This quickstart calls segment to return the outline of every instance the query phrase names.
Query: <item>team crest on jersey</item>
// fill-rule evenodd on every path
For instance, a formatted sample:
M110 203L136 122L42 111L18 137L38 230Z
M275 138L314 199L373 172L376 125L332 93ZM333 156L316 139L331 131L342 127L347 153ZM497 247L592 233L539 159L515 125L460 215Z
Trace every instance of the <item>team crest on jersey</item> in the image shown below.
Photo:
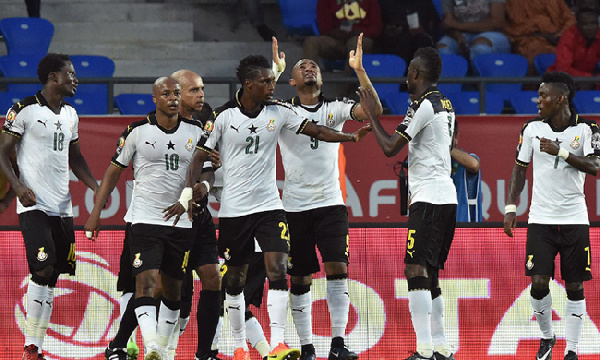
M138 268L142 265L143 261L140 259L141 255L141 253L136 253L135 256L133 263L132 262L133 267Z
M125 139L122 135L118 140L116 153L119 154L120 154L125 144Z
M12 127L14 121L16 116L16 112L15 111L11 109L8 114L7 113L5 127L8 128Z
M327 126L332 127L333 127L335 122L334 123L333 113L328 114L328 117L326 121Z
M212 131L214 127L214 123L212 121L208 121L205 123L204 130L209 133L212 132Z
M596 132L592 134L591 143L592 148L595 150L600 150L600 133Z
M45 249L46 248L42 247L38 249L38 251L37 260L42 261L43 261L47 260L48 256L48 254L44 251Z
M576 136L574 140L570 143L571 148L575 149L575 150L579 148L580 144L579 139L580 141L580 136Z
M231 258L230 253L229 255L230 249L228 248L227 247L223 254L223 258L227 260L230 260Z
M193 144L193 140L192 138L188 138L188 140L185 146L186 150L191 151L192 151L194 147Z
M267 126L267 130L270 132L274 132L276 130L275 119L270 119L270 120Z
M526 265L526 266L528 270L532 270L534 266L534 264L532 260L533 259L533 255L528 255L528 259Z

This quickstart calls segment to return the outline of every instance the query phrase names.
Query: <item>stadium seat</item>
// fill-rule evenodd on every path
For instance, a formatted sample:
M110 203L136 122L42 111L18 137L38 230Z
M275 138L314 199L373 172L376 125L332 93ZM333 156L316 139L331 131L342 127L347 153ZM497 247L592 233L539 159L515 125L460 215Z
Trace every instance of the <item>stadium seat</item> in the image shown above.
M365 54L363 57L363 65L370 78L373 79L380 77L400 77L404 76L406 69L406 62L400 56L389 54ZM385 100L385 95L389 93L399 93L399 83L378 84L373 80L375 90L383 101L385 106L390 107Z
M28 93L6 92L0 92L0 115L5 115L12 106L17 102L28 96L35 95L32 93Z
M441 19L443 17L442 10L442 0L432 0L432 2L438 13Z
M511 103L517 114L537 114L538 112L537 103L539 95L537 91L521 91L512 94L510 100Z
M147 114L152 111L156 108L152 98L152 94L144 94L130 93L128 94L122 94L115 96L114 101L116 106L119 110L120 114L125 115L143 115Z
M578 91L575 95L574 100L574 104L578 112L584 114L596 113L600 113L600 90L588 90L584 91Z
M5 18L0 21L0 31L6 44L7 52L9 55L24 54L47 54L54 32L54 27L52 23L47 20L42 18L26 17L15 17L13 18Z
M320 35L317 24L317 0L305 0L301 1L295 0L278 0L279 7L281 12L282 20L284 26L289 34L301 36Z
M539 75L543 75L546 71L549 66L554 64L555 60L556 57L554 53L548 53L544 54L540 54L534 57L534 65Z
M392 115L402 115L406 114L408 107L411 103L408 93L402 92L395 92L393 93L388 93L384 95L384 99L380 99L385 102L387 107L389 108Z
M528 62L526 58L520 55L514 54L494 54L485 54L477 56L474 60L474 64L477 71L481 77L525 77L528 69ZM510 95L521 90L521 83L501 84L496 83L486 85L486 92L495 92L505 100L510 100Z
M115 65L112 59L105 56L93 55L70 55L70 57L78 79L93 78L112 77L115 71ZM78 87L78 92L94 92L99 94L103 92L106 97L107 89L107 84L80 84Z
M78 115L100 115L107 114L107 107L108 107L106 95L103 97L95 93L87 93L78 91L74 97L64 99L77 110Z
M460 55L450 54L440 54L442 61L442 69L441 78L455 77L457 78L466 76L468 69L469 64L467 60ZM445 93L455 93L460 92L462 88L462 84L444 84L440 83L438 86L439 90Z
M450 98L450 100L455 110L456 114L462 115L473 114L480 114L479 92L475 91L463 91ZM485 111L486 114L500 114L504 107L504 102L501 97L494 93L486 92Z
M29 54L22 54L18 55L8 55L0 57L0 71L5 78L37 78L37 67L40 60L46 54L39 54L35 55ZM32 95L43 87L39 81L38 83L26 84L7 84L7 91L12 92L28 92Z

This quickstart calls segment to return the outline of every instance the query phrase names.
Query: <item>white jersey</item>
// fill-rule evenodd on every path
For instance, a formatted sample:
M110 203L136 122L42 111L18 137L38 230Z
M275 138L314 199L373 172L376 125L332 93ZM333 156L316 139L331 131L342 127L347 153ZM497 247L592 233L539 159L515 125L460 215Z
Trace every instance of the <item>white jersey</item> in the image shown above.
M455 113L450 101L433 86L425 92L421 97L409 106L406 117L396 129L397 133L409 141L408 164L408 181L409 195L411 203L422 202L434 204L457 204L456 190L451 175L451 160L450 153L455 121Z
M78 128L79 118L74 108L70 105L63 101L60 107L60 113L56 114L49 106L45 98L38 92L35 96L27 97L13 106L7 113L3 131L21 139L16 146L17 163L19 167L19 177L22 182L35 193L37 204L29 207L22 206L21 202L17 199L17 214L39 209L50 216L73 217L71 198L69 190L70 173L69 166L69 148L71 144L78 142Z
M121 168L126 168L131 161L134 172L135 186L130 207L132 224L141 223L157 225L171 225L171 222L165 222L162 210L179 201L179 196L185 185L187 170L194 152L204 132L201 122L179 118L179 124L171 130L166 130L158 125L155 113L151 113L145 120L130 124L119 139L117 150L112 159L112 164ZM192 228L192 223L185 214L180 219L176 226L184 228Z
M326 206L339 205L344 205L339 179L339 143L329 143L310 137L297 134L291 131L283 130L279 139L279 143L285 174L285 180L282 198L284 209L291 212L298 212ZM289 101L298 114L309 119L317 124L341 131L346 120L355 119L353 115L354 109L358 104L351 100L329 100L321 96L318 104L314 106L303 106L298 97Z
M265 104L259 112L254 114L249 114L242 109L239 100L242 94L240 89L235 98L215 111L214 128L206 142L203 149L209 153L218 143L220 155L222 159L223 188L219 213L219 217L238 217L271 210L283 209L276 182L276 150L277 142L281 132L285 129L295 132L301 132L308 120L299 116L289 105L272 102Z
M600 156L600 132L596 122L579 118L574 112L569 125L565 130L555 129L544 119L535 119L526 123L522 129L517 152L516 163L520 166L527 167L533 158L533 188L528 222L540 224L589 224L587 208L584 193L585 173L574 168L561 158L540 151L540 139L545 138L560 142L561 146L573 154L579 156Z

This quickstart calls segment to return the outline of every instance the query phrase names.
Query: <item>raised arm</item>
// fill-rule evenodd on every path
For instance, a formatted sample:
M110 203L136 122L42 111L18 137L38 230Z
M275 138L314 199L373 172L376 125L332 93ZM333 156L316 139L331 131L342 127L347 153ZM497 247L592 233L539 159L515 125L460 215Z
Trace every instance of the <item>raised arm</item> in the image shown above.
M461 165L465 168L468 173L473 174L477 174L480 169L480 161L475 157L466 152L459 148L453 147L451 151L451 157L457 161Z
M513 237L513 231L516 227L517 222L516 217L516 203L525 185L527 168L521 165L515 164L510 179L508 189L508 194L506 202L507 206L505 210L504 225L504 231L508 236Z
M362 88L369 89L373 96L376 104L375 111L377 115L381 115L383 111L383 108L377 93L370 80L363 65L363 51L362 46L363 32L358 37L356 50L349 51L349 65L355 72L359 80L360 85ZM368 119L367 113L363 110L362 105L359 104L355 110L355 115L357 120L364 120Z
M84 182L88 188L92 189L95 193L98 189L98 184L91 172L84 157L83 156L80 149L79 142L75 143L71 143L69 147L69 164L73 172L78 179Z

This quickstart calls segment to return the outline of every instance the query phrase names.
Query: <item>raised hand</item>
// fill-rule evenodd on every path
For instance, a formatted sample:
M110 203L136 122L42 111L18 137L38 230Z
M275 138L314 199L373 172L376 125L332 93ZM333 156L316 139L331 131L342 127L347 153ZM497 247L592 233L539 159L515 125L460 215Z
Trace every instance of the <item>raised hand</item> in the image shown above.
M349 66L356 71L364 71L363 62L362 63L363 55L363 50L362 45L363 33L361 33L358 37L356 50L351 50L349 54Z

